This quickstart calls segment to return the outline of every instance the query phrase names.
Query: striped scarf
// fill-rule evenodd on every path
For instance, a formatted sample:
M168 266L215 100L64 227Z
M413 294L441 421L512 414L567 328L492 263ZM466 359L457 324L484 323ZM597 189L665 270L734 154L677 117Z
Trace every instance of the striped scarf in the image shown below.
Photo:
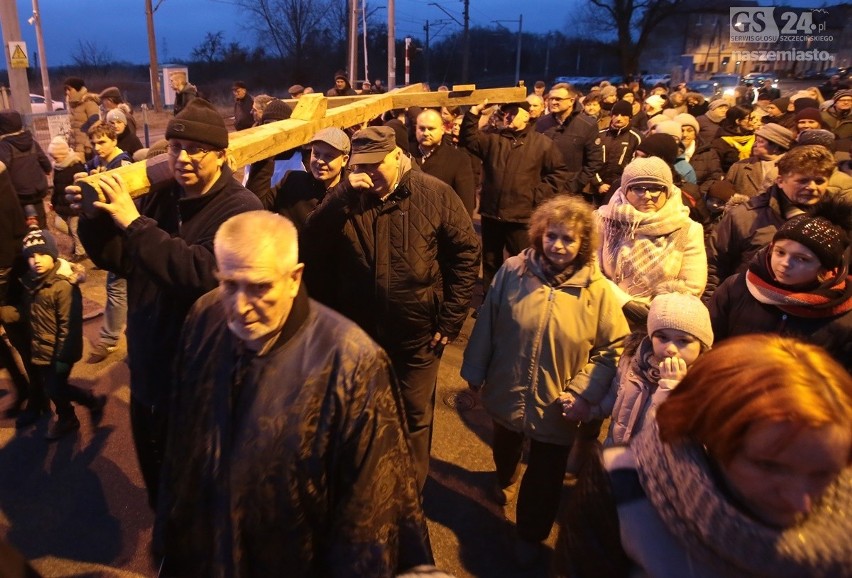
M602 241L601 253L603 258L602 268L607 276L633 297L649 299L659 293L679 291L688 292L678 281L691 223L688 209L682 202L680 189L673 187L664 206L656 213L643 213L634 208L626 198L622 188L617 191L608 205L601 206L596 213L601 221Z
M745 278L747 287L752 296L761 303L772 305L793 316L805 318L820 318L833 317L852 310L852 283L848 282L848 252L841 267L830 273L830 277L816 288L807 291L787 289L777 284L770 266L771 245L759 251L750 265Z

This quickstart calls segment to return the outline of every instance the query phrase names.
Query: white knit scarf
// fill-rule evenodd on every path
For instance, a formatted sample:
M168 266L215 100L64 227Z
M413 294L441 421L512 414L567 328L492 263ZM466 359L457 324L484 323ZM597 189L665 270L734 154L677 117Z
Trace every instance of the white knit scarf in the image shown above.
M599 208L596 213L601 220L603 269L607 276L633 297L649 299L660 292L688 291L678 279L688 238L691 222L688 209L682 202L680 189L673 186L667 200L659 212L645 213L634 208L626 198L623 188L618 189L609 203Z

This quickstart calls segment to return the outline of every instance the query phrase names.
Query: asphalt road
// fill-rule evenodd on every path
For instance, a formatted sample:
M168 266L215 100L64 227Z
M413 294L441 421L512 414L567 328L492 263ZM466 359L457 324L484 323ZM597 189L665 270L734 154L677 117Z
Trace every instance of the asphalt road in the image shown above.
M99 313L105 300L105 272L94 268L89 261L88 277L83 286L86 314L95 316L85 322L86 350L82 361L74 366L70 382L109 396L101 426L94 428L85 409L76 410L82 424L79 432L52 444L43 440L47 422L17 433L11 420L0 420L0 536L22 551L46 577L71 576L156 576L156 569L148 553L152 521L131 441L128 410L129 393L125 343L105 361L94 365L84 363L101 324ZM514 503L504 510L486 497L493 470L489 446L490 420L458 375L464 344L474 322L470 318L460 339L446 348L439 377L431 472L423 496L437 566L459 577L516 578L546 576L547 557L528 571L519 571L512 562ZM0 411L15 399L6 371L0 369ZM58 234L61 249L68 246L67 238Z

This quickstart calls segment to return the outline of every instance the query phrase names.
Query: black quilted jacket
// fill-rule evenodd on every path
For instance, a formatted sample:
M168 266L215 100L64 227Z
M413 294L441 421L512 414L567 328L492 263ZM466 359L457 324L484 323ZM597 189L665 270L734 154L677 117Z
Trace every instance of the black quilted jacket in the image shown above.
M355 192L345 180L328 194L319 207L309 216L302 237L302 249L306 266L305 279L311 294L356 322L389 352L411 351L425 345L436 331L453 338L458 335L466 316L479 269L480 245L464 205L451 188L440 180L415 170L409 170L391 195L384 202L372 194Z

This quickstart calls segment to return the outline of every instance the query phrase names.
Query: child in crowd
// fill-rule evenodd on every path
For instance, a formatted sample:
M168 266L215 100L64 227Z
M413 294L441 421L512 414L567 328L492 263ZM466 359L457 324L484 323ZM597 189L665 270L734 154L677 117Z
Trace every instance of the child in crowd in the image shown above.
M605 442L606 446L628 443L633 436L638 433L659 404L667 398L669 394L686 375L689 367L712 346L714 338L707 308L697 296L681 293L670 293L657 296L651 302L647 324L647 332L636 332L629 337L614 380L608 394L599 406L600 417L612 415L609 432Z
M563 399L579 406L599 403L609 389L628 327L610 283L602 276L595 257L598 239L592 207L578 196L561 195L540 205L531 217L529 231L531 246L505 262L492 281L466 349L461 374L473 390L482 390L482 404L494 422L492 450L496 468L495 500L503 506L518 490L516 560L521 567L531 564L540 552L540 543L549 535L558 509L568 457L581 429L577 421L569 422L562 418ZM525 437L530 439L530 449L525 472L516 491Z
M740 335L761 332L794 336L822 347L848 370L852 371L852 285L848 276L850 267L850 232L852 228L852 205L839 198L820 202L813 215L803 214L789 219L778 229L769 246L758 252L746 272L727 278L714 293L710 305L712 325L717 341Z
M84 163L70 147L64 137L58 136L52 139L48 147L48 152L53 164L53 191L51 199L52 208L61 219L65 222L72 240L72 250L73 254L71 261L75 263L85 259L86 255L77 233L79 218L76 210L72 209L65 195L65 188L73 184L75 175L86 170Z
M93 424L99 422L107 397L103 395L95 396L91 392L67 383L73 364L82 357L82 296L78 283L82 281L84 273L59 257L56 241L47 230L31 230L24 239L23 254L28 261L29 270L22 278L25 294L24 315L29 327L31 342L31 360L33 389L46 392L56 409L57 418L50 423L45 437L49 440L56 440L78 429L80 425L71 402L86 406L91 411ZM48 407L30 403L16 424L19 428L32 424L49 411Z
M118 147L116 131L112 125L104 122L97 122L87 132L94 149L95 154L91 160L86 163L85 170L88 174L103 172L133 163L129 154Z
M102 362L113 352L117 350L120 335L126 323L127 311L127 289L126 280L109 271L106 281L107 302L104 313L104 322L101 328L98 342L94 346L86 363L94 364ZM108 123L98 122L89 130L88 134L96 154L86 165L86 173L93 174L115 169L132 163L131 157L117 146L117 137L114 127Z

